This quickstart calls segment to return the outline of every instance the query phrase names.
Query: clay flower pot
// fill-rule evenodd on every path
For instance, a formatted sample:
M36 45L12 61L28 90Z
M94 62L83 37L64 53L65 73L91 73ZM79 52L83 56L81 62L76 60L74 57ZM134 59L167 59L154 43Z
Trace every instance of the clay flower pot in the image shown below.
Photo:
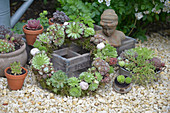
M51 22L51 20L52 18L49 18L49 25L53 25L55 23Z
M28 72L27 69L26 70L23 66L22 69L24 69L26 72L24 74L20 75L12 75L8 73L7 72L8 69L9 71L10 67L7 67L4 71L5 73L6 78L7 76L8 87L12 90L18 90L22 88L25 78Z
M40 30L28 30L26 29L26 25L24 25L23 28L23 32L25 33L26 39L28 45L33 45L36 40L37 36L42 33L44 29L42 25Z
M117 77L116 77L113 84L113 89L117 92L122 94L127 93L132 89L132 83L128 84L125 83L121 84L117 81ZM125 78L129 76L124 75L125 77Z
M26 45L24 42L24 45L19 49L13 52L2 54L0 54L0 77L3 76L5 76L4 72L5 68L9 67L10 65L13 61L17 61L21 63L22 67L23 66L26 64L27 60L27 58Z

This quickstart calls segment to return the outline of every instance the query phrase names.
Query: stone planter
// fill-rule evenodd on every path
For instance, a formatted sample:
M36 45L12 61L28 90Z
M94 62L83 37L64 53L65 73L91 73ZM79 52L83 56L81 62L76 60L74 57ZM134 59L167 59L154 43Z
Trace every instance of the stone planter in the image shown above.
M89 67L91 66L90 55L90 53L86 51L85 53L80 47L74 46L70 46L72 47L67 47L53 52L52 55L52 60L54 67L55 70L61 70L65 72L68 76L69 77L73 77L71 76L78 77L80 73L84 71Z
M124 83L122 84L118 83L117 78L118 77L116 77L113 84L113 88L116 92L124 94L124 93L128 93L132 88L132 83L128 84ZM129 77L127 76L125 75L125 77Z
M23 67L26 63L27 62L27 58L26 45L24 42L24 45L19 49L13 52L5 54L0 54L0 76L4 76L4 69L10 66L10 64L14 62L15 61L16 61L20 62Z
M130 75L131 72L119 66L119 74L122 75L126 75L132 77L131 73ZM163 68L163 69L156 72L156 74L158 74L166 69L166 67Z

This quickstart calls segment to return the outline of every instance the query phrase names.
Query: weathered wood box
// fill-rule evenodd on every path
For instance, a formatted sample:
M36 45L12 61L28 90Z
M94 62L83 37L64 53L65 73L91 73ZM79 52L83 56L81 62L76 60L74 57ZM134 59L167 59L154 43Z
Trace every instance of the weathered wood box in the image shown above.
M78 77L81 72L86 70L87 68L91 66L90 55L90 53L84 50L80 47L74 46L70 46L72 47L68 47L61 49L57 50L52 53L52 60L54 67L55 70L60 70L65 71L68 76L69 77L73 77L71 76Z
M118 55L120 55L122 51L133 48L135 48L135 46L136 40L133 38L126 36L126 39L122 40L122 42L121 46L116 48L117 50Z

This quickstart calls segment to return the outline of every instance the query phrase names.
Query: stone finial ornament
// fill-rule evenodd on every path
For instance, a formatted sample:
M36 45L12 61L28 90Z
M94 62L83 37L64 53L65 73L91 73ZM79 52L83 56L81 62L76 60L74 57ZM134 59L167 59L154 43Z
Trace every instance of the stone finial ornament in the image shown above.
M116 28L118 24L118 17L114 10L112 9L109 9L105 10L101 16L101 20L100 23L103 29L99 31L97 31L97 34L99 34L103 35L106 40L107 40L109 44L115 47L117 47L121 46L121 42L124 38L125 40L125 34L123 32L116 30Z

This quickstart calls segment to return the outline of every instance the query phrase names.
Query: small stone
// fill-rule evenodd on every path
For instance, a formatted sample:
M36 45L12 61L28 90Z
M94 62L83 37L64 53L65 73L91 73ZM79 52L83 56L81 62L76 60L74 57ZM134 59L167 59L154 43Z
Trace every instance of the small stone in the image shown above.
M98 101L102 103L106 103L104 99L103 98L99 98Z

